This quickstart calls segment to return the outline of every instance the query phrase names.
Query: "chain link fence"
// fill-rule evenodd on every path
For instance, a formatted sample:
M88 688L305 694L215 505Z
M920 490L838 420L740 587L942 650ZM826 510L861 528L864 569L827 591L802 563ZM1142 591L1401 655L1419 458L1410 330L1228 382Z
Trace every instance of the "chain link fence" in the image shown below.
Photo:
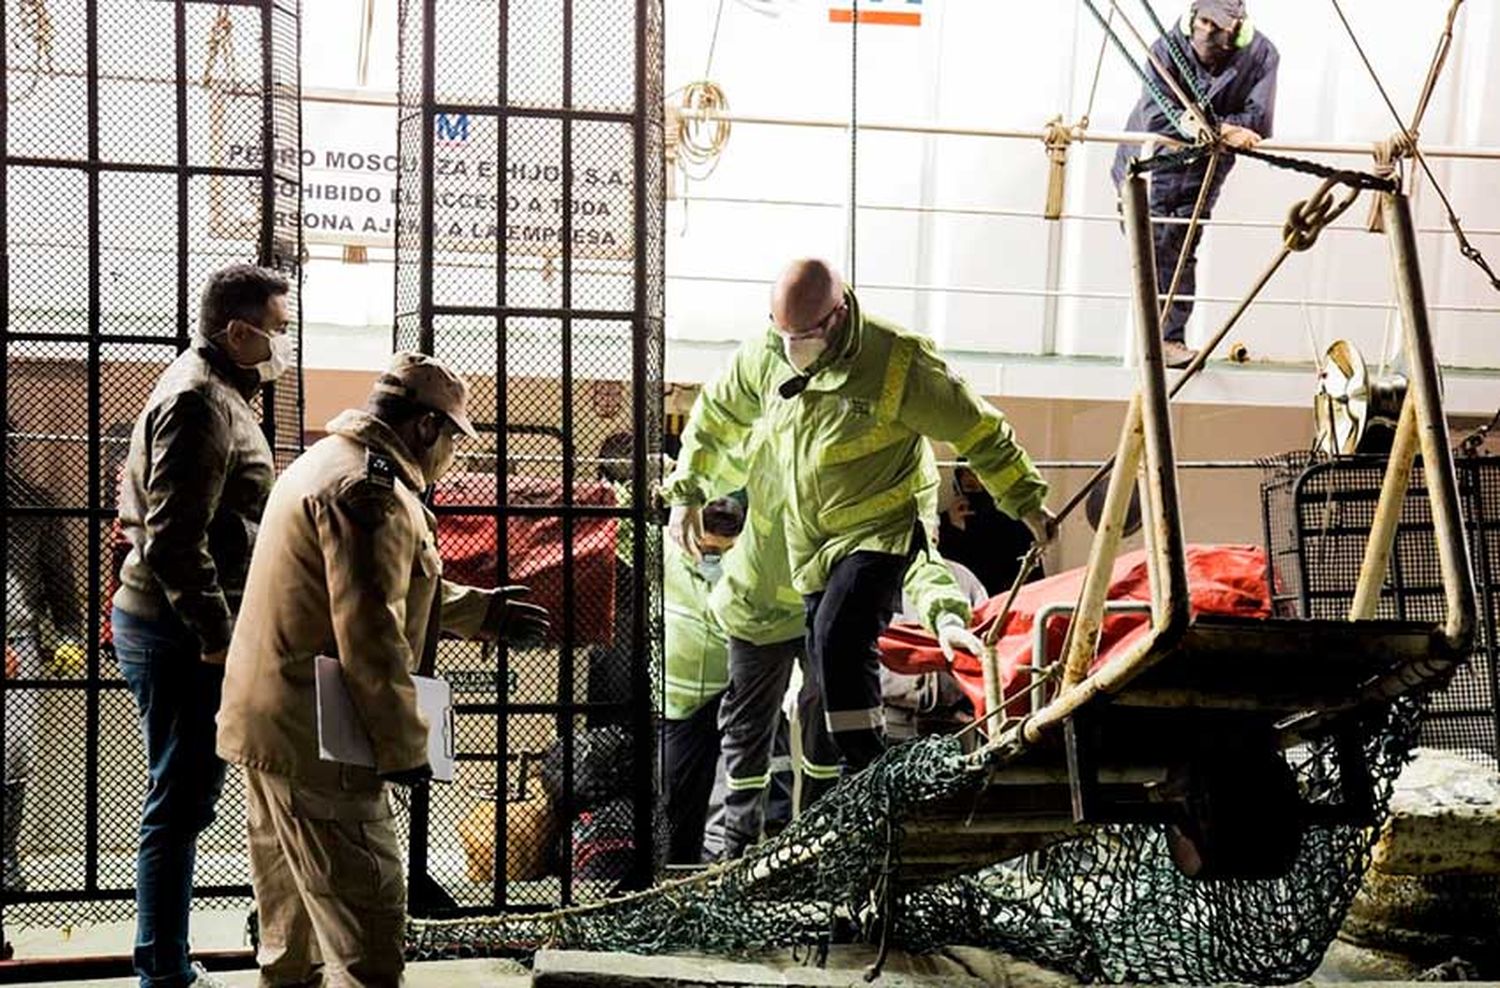
M3 187L5 319L0 334L5 352L6 500L0 519L6 578L4 712L3 879L0 909L7 924L58 927L133 916L137 827L148 776L136 712L109 649L108 611L123 551L115 519L116 491L133 424L161 371L193 340L200 291L209 273L229 263L251 261L283 270L292 280L289 309L300 352L297 272L301 259L299 0L4 0ZM200 904L249 907L243 792L232 772L215 826L201 838L197 874ZM259 396L259 412L282 467L302 449L301 367Z
M401 0L400 15L398 234L394 347L435 353L466 378L481 439L459 450L459 469L433 494L446 577L474 585L525 584L553 616L553 640L527 650L445 641L436 671L454 684L457 780L412 794L402 817L410 838L410 911L417 916L520 910L592 900L651 881L656 870L655 725L662 634L660 604L661 545L649 493L660 480L663 389L662 16L659 0L562 0L477 4L463 0Z

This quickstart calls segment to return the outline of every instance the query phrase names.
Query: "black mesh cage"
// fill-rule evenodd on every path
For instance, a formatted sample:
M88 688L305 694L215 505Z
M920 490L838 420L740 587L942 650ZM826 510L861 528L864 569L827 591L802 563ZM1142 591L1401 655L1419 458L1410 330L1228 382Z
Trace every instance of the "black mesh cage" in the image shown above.
M7 67L0 92L5 314L3 325L7 497L0 521L5 562L7 674L3 680L4 838L8 854L0 900L5 923L56 926L127 918L133 914L137 833L147 774L136 710L107 645L109 603L121 559L115 516L116 490L132 427L161 371L190 343L197 328L199 293L209 272L236 261L280 268L293 284L289 307L300 354L300 98L298 0L26 0L1 4ZM232 772L215 823L199 842L197 902L209 907L249 904L243 794ZM281 466L296 456L302 445L302 389L300 367L261 394L259 410Z
M1265 464L1261 492L1273 604L1277 616L1339 620L1348 616L1386 465L1380 457L1328 459L1292 453ZM1500 767L1500 721L1496 708L1500 613L1500 456L1457 457L1455 467L1479 610L1473 650L1447 686L1426 699L1419 744L1459 752L1491 768ZM1420 459L1413 472L1377 614L1379 618L1439 622L1445 617L1444 597L1434 531Z
M659 532L652 524L651 492L660 479L663 354L662 14L659 0L491 0L401 0L400 121L395 347L436 354L466 378L480 441L460 441L458 466L434 493L446 577L471 585L525 584L552 613L554 638L539 648L504 648L445 641L436 668L455 687L456 782L413 794L405 815L410 841L410 908L414 915L495 912L585 901L649 882L655 872L654 722L661 648Z

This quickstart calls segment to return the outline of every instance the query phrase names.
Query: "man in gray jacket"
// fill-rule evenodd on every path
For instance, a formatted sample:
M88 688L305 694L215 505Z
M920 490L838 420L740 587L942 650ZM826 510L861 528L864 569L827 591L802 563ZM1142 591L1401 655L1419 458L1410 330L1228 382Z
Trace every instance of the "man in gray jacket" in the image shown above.
M163 373L134 427L119 497L119 521L131 549L121 569L112 615L113 640L121 672L136 698L145 737L150 779L141 822L136 893L137 931L134 959L142 988L175 988L193 983L209 988L219 983L188 959L188 928L196 839L213 821L226 766L215 754L215 717L220 704L225 658L260 519L273 482L273 455L250 401L261 386L278 378L293 363L293 340L286 335L288 282L275 272L239 263L212 274L202 294L198 340Z

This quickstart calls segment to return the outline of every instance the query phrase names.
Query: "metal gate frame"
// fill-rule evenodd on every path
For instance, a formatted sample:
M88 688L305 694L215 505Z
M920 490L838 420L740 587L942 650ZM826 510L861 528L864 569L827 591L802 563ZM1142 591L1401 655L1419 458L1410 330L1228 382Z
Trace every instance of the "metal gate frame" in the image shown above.
M0 679L0 736L11 697L31 691L41 711L82 702L82 846L63 848L63 869L75 878L33 873L26 891L0 886L0 920L36 926L133 915L134 881L101 880L101 830L126 836L139 821L140 799L106 799L100 781L112 781L141 757L137 730L108 730L104 708L130 704L104 636L113 571L114 476L107 414L128 423L145 393L121 395L104 387L109 359L135 362L141 384L193 342L202 276L236 259L279 269L292 282L288 308L298 353L295 370L260 394L263 427L281 468L302 450L304 401L301 356L300 0L52 0L44 29L18 22L10 4L0 5L0 32L7 40L7 68L0 84L0 230L5 245L0 280L7 302L0 329L6 360L0 375L0 414L26 408L48 428L7 432L7 441L78 453L87 463L87 476L55 494L56 503L7 503L0 511L0 562L8 563L10 527L19 518L85 529L82 644L87 659L81 673ZM36 311L18 307L18 295L45 293L44 273L16 262L28 252L53 250L86 264L86 299L75 326L34 325ZM14 360L63 364L87 378L83 429L68 425L64 412L38 411L11 367ZM199 867L198 901L249 901L248 870ZM117 287L121 274L108 268L170 255L176 277ZM86 189L81 210L69 215L65 198L25 195L34 179L62 183L81 173ZM11 218L44 209L60 231L44 245L15 237ZM10 42L14 32L35 29L35 62L28 67ZM171 186L174 215L163 220L143 190ZM170 127L149 128L161 116L143 108L171 86ZM225 828L244 828L243 816L228 798L219 805ZM52 114L83 123L83 141L71 143ZM119 212L140 223L124 240L114 240ZM232 46L235 37L252 37L242 69ZM206 33L207 64L196 62ZM66 782L55 776L45 781L50 791ZM61 735L44 747L64 747ZM134 792L127 777L116 785Z
M492 518L500 579L510 572L509 533L515 519L561 521L561 613L555 613L556 697L548 702L513 702L507 691L521 659L502 645L478 672L497 683L493 702L458 702L457 718L492 718L493 739L469 745L459 727L459 761L482 764L495 799L492 879L482 901L459 902L433 873L434 823L440 804L463 798L460 786L414 790L409 803L409 910L414 916L470 915L571 903L595 893L578 885L572 848L582 718L607 714L626 721L630 738L630 859L615 887L644 887L657 873L655 726L661 657L660 547L652 492L659 481L664 392L663 45L661 0L562 0L546 5L496 0L493 16L462 0L402 0L395 347L439 355L473 380L494 382L470 417L490 423L493 497L489 503L441 503L437 515ZM505 873L507 839L524 839L502 794L515 788L506 766L529 761L514 727L526 716L555 720L562 784L556 808L564 837L556 841L555 885L523 902ZM578 595L576 563L580 527L604 518L630 534L629 586L617 599L626 612L612 647L629 657L629 688L605 699L576 695L575 678L584 667L580 623L592 603ZM604 370L628 388L633 472L622 503L600 504L580 496L589 478L578 468L588 457L577 415L578 372L591 351L590 331L602 326L629 327L628 359ZM573 205L580 161L599 161L597 138L629 128L630 256L612 263L629 290L605 303L594 293L598 265L579 264ZM545 390L518 370L525 357L510 337L523 322L555 329L559 402L561 497L544 503L515 503L508 481L516 414ZM512 167L527 153L527 136L555 126L559 144L554 158L561 174L554 188L562 207L555 249L541 262L558 286L538 295L521 290L508 222ZM464 140L487 141L483 159L495 165L492 243L461 258L435 225L440 191L457 183L439 170L439 127L451 138L462 119ZM601 71L629 87L629 98L608 106L581 90L599 83ZM534 84L539 58L561 59L555 92ZM447 642L439 654L438 673L464 662L463 644ZM477 268L494 281L455 286ZM593 73L580 88L574 77L591 65ZM598 30L613 18L619 31Z
M1343 618L1354 599L1361 555L1367 540L1387 461L1385 456L1322 457L1300 452L1266 461L1261 487L1262 512L1273 613L1277 616L1305 618ZM1477 609L1474 642L1467 662L1447 685L1426 697L1420 744L1464 752L1491 768L1500 766L1500 550L1500 457L1455 454L1454 463L1463 521L1474 573ZM1420 458L1413 469L1407 505L1398 527L1378 611L1380 617L1401 620L1441 620L1445 609Z

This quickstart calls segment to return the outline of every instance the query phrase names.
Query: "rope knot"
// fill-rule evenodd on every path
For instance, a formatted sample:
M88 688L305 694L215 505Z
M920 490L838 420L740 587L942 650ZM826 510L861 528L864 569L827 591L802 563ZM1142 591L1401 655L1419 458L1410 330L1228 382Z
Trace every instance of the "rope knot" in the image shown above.
M1043 141L1052 160L1064 160L1070 144L1079 138L1074 127L1064 123L1062 117L1058 115L1048 121L1044 128Z
M1395 175L1401 161L1413 157L1416 146L1416 135L1398 131L1386 140L1375 142L1373 149L1374 166L1373 171L1379 177L1388 179Z

